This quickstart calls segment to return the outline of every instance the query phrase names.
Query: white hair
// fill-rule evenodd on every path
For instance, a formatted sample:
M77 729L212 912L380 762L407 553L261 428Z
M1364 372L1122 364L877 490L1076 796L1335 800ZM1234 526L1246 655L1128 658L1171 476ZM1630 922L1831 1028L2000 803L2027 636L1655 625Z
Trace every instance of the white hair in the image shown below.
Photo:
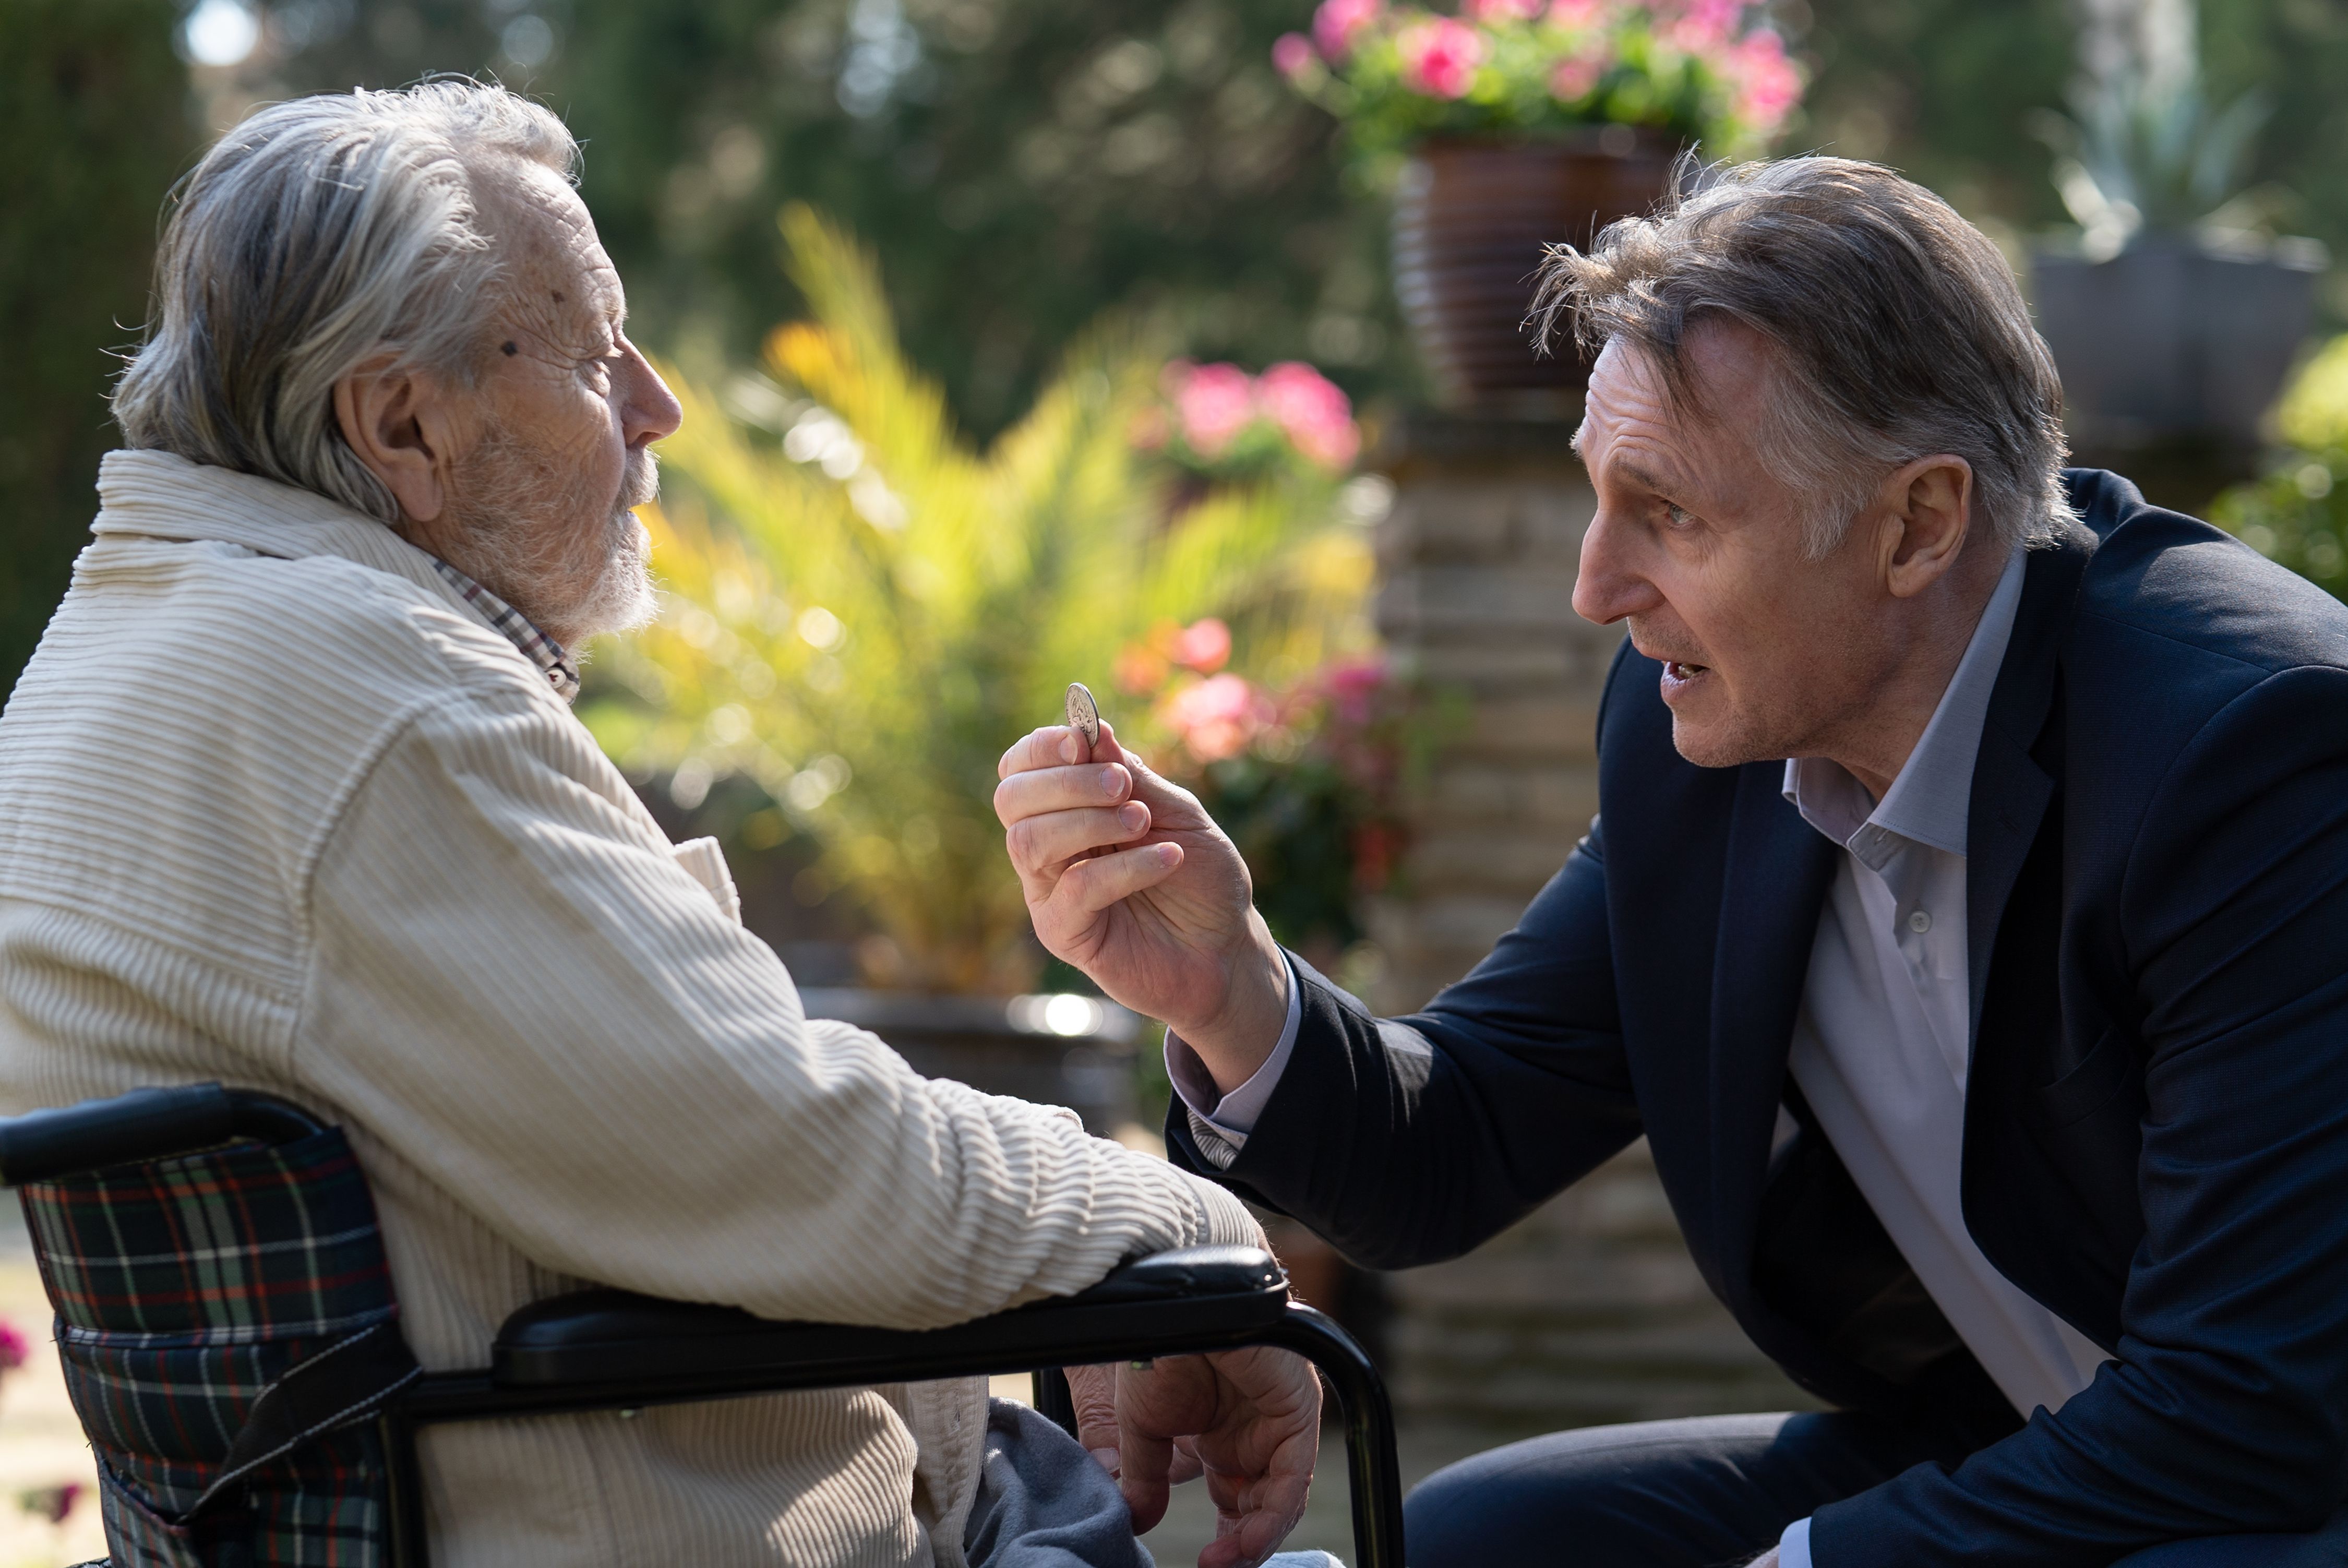
M334 386L375 356L470 383L497 305L499 262L482 226L474 182L506 159L535 162L575 181L578 144L554 113L497 85L445 77L399 90L313 96L258 109L216 143L182 183L157 258L154 320L112 396L112 411L129 443L299 486L391 523L400 516L394 497L345 442L332 407Z

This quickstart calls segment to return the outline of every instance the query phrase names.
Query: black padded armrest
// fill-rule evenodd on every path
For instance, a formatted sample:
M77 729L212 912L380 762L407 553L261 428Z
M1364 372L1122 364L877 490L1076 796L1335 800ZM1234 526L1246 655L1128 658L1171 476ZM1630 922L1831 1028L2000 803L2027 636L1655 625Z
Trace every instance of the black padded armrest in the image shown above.
M1176 1343L1229 1341L1280 1321L1286 1305L1286 1279L1269 1253L1243 1247L1200 1247L1159 1253L1125 1264L1084 1293L1044 1301L953 1327L924 1331L773 1321L734 1308L674 1302L615 1290L587 1290L531 1304L507 1319L493 1346L491 1379L498 1387L520 1389L654 1381L671 1386L804 1387L1007 1372L1175 1351Z
M323 1124L299 1107L258 1092L224 1089L217 1081L176 1087L139 1088L118 1096L0 1119L0 1185L19 1186L118 1166L169 1159L245 1138L281 1144L323 1130Z

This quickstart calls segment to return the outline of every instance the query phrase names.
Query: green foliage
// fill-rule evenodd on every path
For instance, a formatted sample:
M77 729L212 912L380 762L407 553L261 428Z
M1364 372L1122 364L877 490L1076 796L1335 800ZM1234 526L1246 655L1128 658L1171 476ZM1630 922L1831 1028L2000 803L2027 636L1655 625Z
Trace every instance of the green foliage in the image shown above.
M2334 338L2297 377L2277 409L2277 426L2288 445L2262 480L2230 490L2211 506L2211 519L2267 556L2343 599L2348 599L2348 335Z
M1299 36L1279 46L1292 85L1344 121L1351 148L1375 167L1432 137L1551 137L1581 128L1620 125L1649 129L1683 144L1702 143L1713 157L1753 154L1776 130L1799 97L1800 77L1774 29L1739 33L1743 0L1714 0L1698 6L1608 0L1577 0L1566 5L1492 4L1472 8L1472 19L1336 0L1316 17L1317 46Z
M1302 17L1303 6L1211 0L573 0L535 6L556 25L558 50L532 72L501 57L485 0L356 0L347 25L249 74L255 95L402 84L427 69L494 70L560 109L587 143L583 194L630 289L640 336L700 366L743 363L767 326L808 308L776 261L772 212L795 199L839 216L882 255L905 346L973 432L996 432L1023 409L1069 343L1112 304L1164 309L1184 349L1207 358L1306 359L1327 367L1354 393L1409 388L1416 376L1385 288L1383 215L1351 203L1341 188L1328 122L1289 92L1269 63L1272 39ZM322 0L275 0L275 10L340 15Z
M130 339L143 316L157 208L192 141L183 113L185 72L169 46L176 9L170 0L9 0L0 10L0 341L8 346L8 374L0 380L0 686L5 693L66 587L72 558L88 538L98 458L111 444L104 396L116 363L106 351Z
M1360 541L1333 524L1336 482L1299 468L1280 483L1217 489L1192 500L1131 441L1136 418L1153 403L1164 350L1147 332L1114 321L1082 337L1026 415L983 452L956 435L940 387L913 369L897 338L874 261L838 229L797 207L785 214L792 275L815 315L769 337L767 401L736 388L770 428L729 417L708 390L682 379L685 428L664 446L672 501L655 519L655 563L674 595L662 622L609 651L602 690L583 712L609 752L640 776L666 772L683 804L717 776L749 777L775 803L743 824L745 848L805 830L820 844L819 874L850 892L890 941L867 977L924 989L1018 990L1034 984L1035 954L991 805L997 759L1013 738L1056 720L1069 679L1107 693L1115 655L1159 622L1222 614L1249 668L1286 675L1315 665L1354 619L1368 574Z

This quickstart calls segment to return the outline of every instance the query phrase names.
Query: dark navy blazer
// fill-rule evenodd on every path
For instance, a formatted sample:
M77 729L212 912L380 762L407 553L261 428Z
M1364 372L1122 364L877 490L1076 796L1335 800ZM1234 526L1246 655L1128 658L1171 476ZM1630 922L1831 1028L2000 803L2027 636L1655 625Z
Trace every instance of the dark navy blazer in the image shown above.
M1811 1550L1827 1568L1981 1563L2094 1565L2165 1538L2313 1529L2348 1497L2348 609L2205 524L2152 507L2115 475L2074 469L2065 476L2085 527L2034 553L1972 777L1967 849L1972 1040L1961 1187L1967 1227L1988 1260L2017 1285L2117 1357L2058 1413L2017 1421L1921 1289L1812 1122L1785 1065L1835 850L1783 799L1781 762L1706 770L1676 755L1654 664L1624 646L1600 708L1601 819L1491 956L1416 1016L1381 1022L1307 969L1292 1061L1228 1173L1203 1160L1179 1115L1169 1123L1176 1160L1304 1220L1364 1264L1399 1267L1452 1257L1483 1242L1643 1133L1703 1277L1756 1342L1803 1386L1836 1405L1968 1424L1962 1465L1924 1465L1815 1515ZM1773 1128L1783 1103L1805 1130L1772 1158Z

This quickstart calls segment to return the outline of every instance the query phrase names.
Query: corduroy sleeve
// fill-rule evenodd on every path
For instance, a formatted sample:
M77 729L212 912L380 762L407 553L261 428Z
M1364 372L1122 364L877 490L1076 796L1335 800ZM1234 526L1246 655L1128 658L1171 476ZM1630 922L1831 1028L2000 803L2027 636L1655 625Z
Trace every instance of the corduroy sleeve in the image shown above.
M806 1020L791 979L769 948L725 916L636 804L582 727L551 703L493 690L423 711L396 735L338 816L316 859L306 898L309 951L295 1072L534 1261L561 1273L664 1295L736 1304L767 1315L914 1327L942 1326L1088 1284L1132 1253L1205 1242L1254 1242L1261 1233L1237 1200L1158 1161L1086 1136L1070 1114L919 1077L878 1038L843 1025Z

